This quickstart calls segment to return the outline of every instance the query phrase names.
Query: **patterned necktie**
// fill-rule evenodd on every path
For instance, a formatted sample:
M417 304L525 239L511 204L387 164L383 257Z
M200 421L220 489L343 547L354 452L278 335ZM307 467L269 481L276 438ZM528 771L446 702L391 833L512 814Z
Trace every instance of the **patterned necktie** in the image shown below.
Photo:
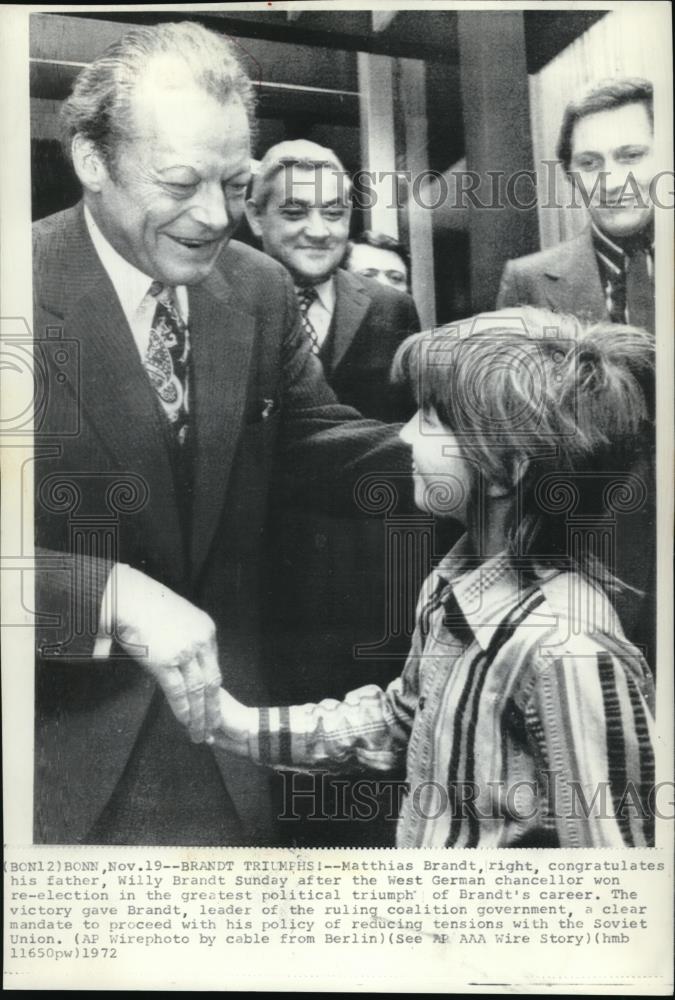
M318 294L315 288L311 286L307 286L296 290L300 310L302 326L305 333L310 340L312 352L318 356L320 349L320 345L317 333L308 315L308 311L310 307L318 298Z
M155 280L148 293L157 300L144 362L145 369L158 395L163 408L169 420L178 443L183 446L187 437L189 421L189 408L188 387L190 344L188 330L180 315L174 297L174 289Z

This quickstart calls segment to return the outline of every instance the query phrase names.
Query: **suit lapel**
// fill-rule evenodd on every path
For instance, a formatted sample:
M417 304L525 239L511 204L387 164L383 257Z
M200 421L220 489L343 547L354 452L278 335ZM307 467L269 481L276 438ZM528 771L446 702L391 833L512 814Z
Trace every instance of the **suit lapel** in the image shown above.
M197 578L208 552L221 512L243 419L251 357L255 338L255 322L253 316L238 305L226 279L220 271L215 271L203 284L190 289L190 330L195 391L195 410L196 446L194 476L195 485L192 524L191 559L193 581Z
M557 310L571 313L583 319L601 320L609 318L600 280L598 267L589 230L586 230L576 238L561 244L559 254L555 262L546 268L545 274L546 288L546 296L550 305Z
M61 302L45 303L49 311L63 316L67 336L78 344L80 355L80 371L87 376L80 379L79 399L86 417L95 427L102 444L113 456L122 478L125 471L137 475L148 490L148 501L139 516L146 516L149 546L172 571L172 575L182 576L183 546L165 429L159 403L139 359L138 350L114 289L89 239L83 217L73 215L73 237L61 286L46 291L54 297L61 295Z
M88 376L80 381L81 403L105 447L113 454L119 468L139 475L149 490L151 516L147 518L148 546L158 555L170 578L184 577L184 548L163 412L138 357L138 350L113 287L88 236L81 205L64 213L62 266L51 273L45 267L39 302L49 313L64 318L67 335L79 343L81 369ZM191 566L194 580L203 565L220 516L243 418L249 369L255 336L255 318L239 304L233 290L235 279L216 270L204 283L189 290L189 323L195 391L193 427L195 435L194 497L191 542Z
M336 287L336 302L333 323L334 330L333 339L333 346L329 363L329 375L337 369L361 325L370 305L371 300L361 283L346 271L339 268L335 275Z

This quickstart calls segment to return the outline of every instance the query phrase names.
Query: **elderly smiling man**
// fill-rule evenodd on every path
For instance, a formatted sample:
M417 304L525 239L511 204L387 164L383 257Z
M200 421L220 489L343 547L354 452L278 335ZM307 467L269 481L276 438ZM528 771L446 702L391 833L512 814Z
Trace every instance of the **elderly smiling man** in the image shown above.
M35 335L49 367L66 351L79 356L79 370L68 377L50 367L48 405L35 431L51 445L39 450L36 472L37 607L40 617L36 689L35 840L41 842L159 844L242 844L274 841L267 781L261 774L209 749L202 741L217 718L215 695L223 675L240 697L264 700L258 598L263 526L273 464L283 464L302 488L348 506L356 478L365 471L404 470L410 459L390 430L337 403L302 331L293 286L282 266L230 238L243 212L250 165L251 86L227 40L192 22L134 29L82 71L64 108L67 146L84 193L82 203L34 226ZM69 433L69 415L77 414L77 434ZM64 351L47 350L60 338Z
M390 384L389 368L398 344L409 334L419 330L419 319L412 299L405 292L356 275L340 268L347 249L352 206L350 178L333 150L304 139L279 142L267 151L254 178L251 197L247 203L247 217L254 234L260 238L264 251L285 266L294 280L305 332L323 365L326 377L340 400L377 419L391 420L407 418L406 403Z

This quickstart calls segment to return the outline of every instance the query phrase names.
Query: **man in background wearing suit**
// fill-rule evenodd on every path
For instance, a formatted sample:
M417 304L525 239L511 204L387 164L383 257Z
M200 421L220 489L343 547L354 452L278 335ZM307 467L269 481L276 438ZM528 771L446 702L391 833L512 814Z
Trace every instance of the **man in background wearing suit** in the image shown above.
M267 151L255 176L246 214L252 231L261 240L264 251L284 265L294 280L305 329L315 352L321 360L327 379L341 401L359 409L364 415L388 421L405 419L401 398L389 384L389 367L397 346L407 334L419 331L419 319L412 299L403 292L353 274L340 268L347 248L351 213L350 180L335 152L307 140L282 141Z
M613 79L566 106L556 152L572 184L578 188L590 213L590 224L579 236L552 248L506 263L496 308L528 304L547 307L589 321L610 320L618 324L629 323L654 332L654 206L650 190L656 173L653 126L653 87L643 79ZM655 667L655 622L656 618L655 565L656 528L654 456L645 455L631 471L645 486L645 501L639 509L622 517L617 533L615 559L618 576L644 594L642 598L626 591L616 600L621 620L629 638L641 647L651 665ZM648 386L648 396L654 401L654 387Z
M546 250L506 263L496 308L527 304L545 306L589 321L610 319L618 323L630 323L654 332L654 250L653 207L650 188L656 172L653 130L653 88L647 80L618 78L598 87L566 107L556 152L571 183L577 187L588 207L591 223L578 237Z
M365 471L404 472L410 456L391 430L338 403L302 330L292 283L277 262L230 239L241 216L250 175L251 86L228 40L192 22L135 28L81 72L63 110L67 144L84 195L80 205L34 224L35 348L45 360L49 387L45 409L36 414L35 505L37 589L35 841L51 843L230 845L276 841L267 777L202 743L217 716L216 697L221 675L244 700L265 701L260 606L263 527L275 464L287 471L296 488L350 510L354 483ZM79 357L79 367L68 368L67 356Z
M389 370L397 346L410 333L420 329L414 301L404 292L342 269L348 238L351 213L350 180L335 152L304 139L280 142L268 150L254 179L246 214L252 231L261 239L263 249L287 268L295 284L306 334L337 397L371 417L389 421L407 419L414 409L413 401L390 385ZM285 507L273 513L273 569L267 617L274 640L275 694L284 702L339 693L345 684L386 683L398 673L409 646L409 636L392 637L375 659L365 659L354 652L355 646L376 643L385 636L388 594L384 525L379 521L318 516ZM349 842L386 844L380 823L336 824L326 830L314 819L304 826L288 824L289 836L295 841L324 844L338 833ZM393 843L393 818L388 841Z

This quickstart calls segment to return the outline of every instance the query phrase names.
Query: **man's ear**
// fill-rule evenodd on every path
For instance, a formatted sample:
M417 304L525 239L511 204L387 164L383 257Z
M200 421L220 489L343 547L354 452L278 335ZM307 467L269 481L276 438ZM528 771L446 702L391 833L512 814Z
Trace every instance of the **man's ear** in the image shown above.
M262 227L260 219L262 214L253 199L248 199L246 202L245 211L246 217L250 228L255 236L261 239L262 237Z
M92 141L78 133L73 138L71 148L72 159L75 171L80 182L85 189L92 193L99 193L104 183L109 177L109 172L98 149Z

